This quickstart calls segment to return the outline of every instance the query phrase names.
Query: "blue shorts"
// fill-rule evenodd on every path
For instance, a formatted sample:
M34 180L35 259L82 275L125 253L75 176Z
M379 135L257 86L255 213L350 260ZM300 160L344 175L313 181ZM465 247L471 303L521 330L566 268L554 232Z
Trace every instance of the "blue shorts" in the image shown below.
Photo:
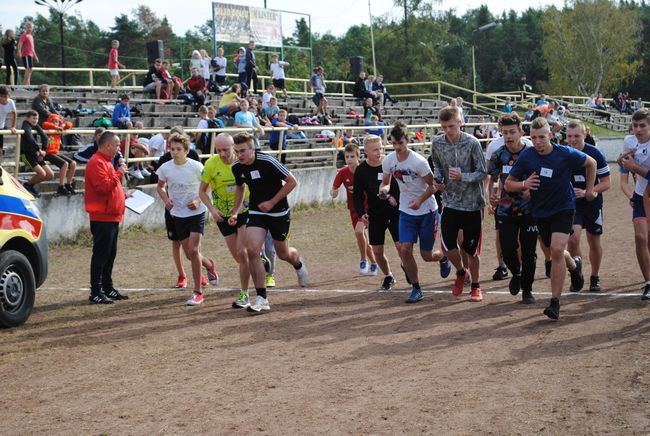
M639 195L635 192L632 197L631 200L633 208L633 221L639 219L645 219L646 215L643 203L643 197Z
M399 220L399 241L405 243L415 243L419 239L420 251L432 251L435 243L438 227L438 216L437 211L430 212L424 215L411 215L400 211Z

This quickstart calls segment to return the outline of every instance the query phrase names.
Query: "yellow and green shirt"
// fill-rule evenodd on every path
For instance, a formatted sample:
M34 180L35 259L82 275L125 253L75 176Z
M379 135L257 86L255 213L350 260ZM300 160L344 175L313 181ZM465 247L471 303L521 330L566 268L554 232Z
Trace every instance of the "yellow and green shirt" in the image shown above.
M230 217L230 211L234 205L236 186L235 178L232 172L232 164L224 163L221 159L219 155L214 155L205 162L204 169L200 180L205 183L209 183L212 191L212 201L214 205L225 218ZM249 194L248 186L245 186L244 205L242 212L248 212Z

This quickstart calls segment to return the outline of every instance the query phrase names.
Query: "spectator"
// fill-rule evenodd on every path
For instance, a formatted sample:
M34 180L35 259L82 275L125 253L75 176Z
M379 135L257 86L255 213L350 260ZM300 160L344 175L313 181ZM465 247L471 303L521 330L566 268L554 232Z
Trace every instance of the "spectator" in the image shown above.
M130 103L130 97L126 94L120 95L120 101L115 105L112 116L112 121L113 127L116 127L120 129L131 129L133 125L131 118L129 103Z
M278 150L279 148L280 136L282 136L282 150L286 150L286 142L287 138L288 130L281 133L280 131L272 130L269 135L269 145L272 150ZM298 130L298 126L286 121L287 114L287 110L282 109L278 113L277 117L273 118L271 121L273 127L286 127L290 130ZM280 160L282 164L286 164L286 154L282 153L279 160Z
M21 129L25 131L21 136L20 151L21 149L21 160L27 169L35 173L28 181L23 183L26 190L36 197L41 196L35 187L38 183L51 180L53 177L53 173L51 169L44 161L45 151L48 145L48 139L43 130L39 124L39 114L34 110L28 110L25 119L22 124ZM33 132L34 128L41 140L40 146Z
M279 113L280 109L277 104L277 98L275 97L271 97L269 102L269 106L268 107L264 109L264 115L270 120L271 120L276 117Z
M15 102L10 97L10 91L8 87L4 86L0 86L0 130L3 130L7 128L7 118L11 113L11 118L10 129L12 133L16 134L17 118L17 112ZM0 160L4 154L4 135L0 135Z
M373 99L369 97L364 101L363 108L364 116L364 120L366 123L370 121L370 117L373 115L377 116L380 121L382 120L382 117L380 109L374 103Z
M177 99L179 94L182 87L182 82L180 78L171 74L169 61L164 60L161 66L161 70L163 78L165 81L168 90L172 90L168 94L167 98L172 99Z
M158 133L151 137L148 144L149 150L149 156L158 158L163 155L166 151L166 142L169 136L171 127L166 125L165 132Z
M119 73L119 69L122 68L122 69L126 68L125 65L121 64L118 59L118 55L119 41L114 39L111 44L111 48L109 53L108 64L108 68L110 72L111 78L111 90L116 88L120 78Z
M39 86L39 93L34 99L31 106L33 110L37 112L39 116L39 126L48 118L50 114L55 114L60 115L56 109L53 102L49 96L49 87L46 83Z
M532 91L532 86L527 83L527 78L526 74L523 74L520 79L519 84L519 89L523 91L524 93Z
M206 88L210 78L210 66L212 60L205 49L201 49L200 51L202 68L199 70L202 76L206 83Z
M246 57L246 83L247 89L251 89L251 81L253 88L253 93L257 94L258 85L258 81L257 72L258 68L256 63L256 59L254 51L255 47L255 40L249 40L248 47L245 53Z
M233 58L234 62L237 66L238 78L238 83L245 86L246 78L246 51L244 47L240 47L237 55Z
M269 105L270 100L271 98L276 96L276 89L274 85L272 84L268 84L266 89L263 94L262 99L263 102L262 107L265 110Z
M319 66L314 68L310 83L314 93L314 95L312 98L313 103L318 107L320 103L320 100L324 98L326 90L326 84L324 80L324 71L323 67Z
M371 135L375 135L381 137L383 136L383 129L377 127L382 126L384 126L384 123L380 121L377 115L372 115L369 121L366 121L366 126L370 127L366 129L366 133Z
M60 155L61 139L61 133L49 134L48 144L45 153L44 160L58 167L59 169L59 184L56 194L66 196L77 194L74 188L74 175L76 171L76 163L71 159L64 155ZM59 132L70 129L73 125L69 121L64 123L62 118L56 114L51 114L43 124L44 129L49 130L55 130Z
M285 85L285 76L284 67L291 65L287 62L279 60L278 54L272 54L270 68L271 69L273 86L277 89L281 90L285 98L287 97L287 93Z
M383 76L379 75L373 83L372 90L377 92L383 94L383 101L380 103L385 107L386 101L390 101L394 104L397 103L397 100L392 98L385 87L383 80Z
M103 127L99 127L95 129L93 142L88 144L74 153L73 158L76 161L82 163L87 163L92 156L97 152L98 148L98 143L99 137L107 130Z
M603 98L602 93L599 93L596 99L595 100L596 107L601 110L606 110L607 108Z
M318 107L316 108L315 115L318 121L322 125L332 125L333 123L328 112L328 102L327 98L323 97L319 103Z
M137 138L134 143L131 144L129 150L130 157L139 158L145 158L149 156L148 140L145 138ZM138 180L143 180L147 177L151 176L151 172L146 168L146 162L137 162L132 164L128 174Z
M199 74L199 70L195 68L191 68L191 77L186 81L185 87L185 91L189 93L193 96L195 104L202 106L205 102L205 95L206 83L203 77Z
M31 75L34 64L39 62L35 49L34 39L32 34L33 30L33 23L29 21L25 23L24 33L21 36L17 48L18 57L22 58L24 68L25 68L23 80L23 85L27 86L31 86Z
M232 115L238 111L242 100L241 95L241 89L242 89L240 84L233 84L230 90L223 95L220 100L220 104L219 113L223 115Z
M219 85L224 85L226 81L226 74L227 58L224 57L224 50L222 46L217 49L217 57L214 58L212 62L213 68L214 73L215 71L215 82Z
M481 125L477 125L474 127L473 136L475 137L480 141L484 139L486 139L487 135L485 133L485 129L484 131L485 126ZM482 116L480 116L478 122L482 124L485 123L485 118Z
M250 128L250 133L253 137L256 149L260 151L261 147L259 141L258 132L262 135L264 135L264 130L254 113L249 111L250 106L248 100L243 100L240 105L240 111L235 114L235 126L239 128Z
M506 113L510 113L513 111L513 107L511 101L511 97L506 97L506 100L503 107L503 112Z
M458 109L462 119L463 123L466 123L467 122L467 118L464 113L464 105L463 107L464 102L463 98L459 96L456 99L456 106Z
M202 71L203 65L202 57L200 52L198 51L200 50L193 50L191 55L189 69L197 69L198 71Z
M549 104L549 103L546 99L546 95L542 93L536 103L537 106L545 106Z
M524 115L525 122L526 121L531 121L534 111L534 107L533 105L529 105L527 108L527 110Z
M197 127L199 129L210 129L223 128L225 127L222 121L216 117L217 113L217 109L213 106L207 107L203 106L199 108L199 115L201 118ZM207 154L211 153L213 133L199 133L196 142L196 149L202 154Z
M154 63L150 67L148 73L145 75L143 83L143 92L148 93L155 92L156 99L160 101L163 87L164 82L165 83L163 75L161 70L162 64L162 59L155 59Z
M18 65L16 59L16 49L17 43L15 39L14 32L12 29L7 29L4 37L2 41L2 45L4 54L4 62L7 70L6 79L6 85L18 84L19 77L18 76ZM12 78L12 69L13 71L13 81Z
M644 108L644 104L642 99L640 96L636 102L635 101L634 107L634 111L636 111Z
M361 71L358 78L355 83L353 90L353 96L360 99L375 98L377 93L373 93L367 90L366 85L366 73L363 71Z
M364 83L365 90L372 96L374 103L380 107L383 105L383 96L377 91L372 89L375 81L375 75L368 75Z
M596 96L595 94L592 94L587 100L585 104L588 107L592 109L596 109L598 108L595 102Z

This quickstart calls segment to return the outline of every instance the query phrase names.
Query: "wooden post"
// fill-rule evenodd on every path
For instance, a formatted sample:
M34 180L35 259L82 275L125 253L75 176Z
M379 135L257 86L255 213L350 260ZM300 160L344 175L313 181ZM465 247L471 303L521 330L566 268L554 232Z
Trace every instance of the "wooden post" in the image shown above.
M89 71L89 83L91 88L94 87L93 75L93 71L91 68Z
M283 149L283 145L285 137L286 130L281 130L279 133L278 151L277 158L278 161L282 161L281 160Z

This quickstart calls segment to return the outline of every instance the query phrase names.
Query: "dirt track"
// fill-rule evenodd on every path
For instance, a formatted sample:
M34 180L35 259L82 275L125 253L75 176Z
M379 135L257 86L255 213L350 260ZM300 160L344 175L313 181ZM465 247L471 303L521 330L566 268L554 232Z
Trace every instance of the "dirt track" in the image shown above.
M617 190L616 178L606 200L605 260L601 275L605 291L620 296L566 295L559 323L550 321L540 314L548 299L549 281L544 278L540 260L535 288L539 302L528 308L504 292L508 283L488 280L494 268L492 218L486 219L482 286L486 293L484 303L470 303L465 295L457 300L447 292L451 283L438 278L437 266L422 265L424 289L430 291L423 302L411 307L404 304L406 286L400 272L398 290L388 293L375 292L380 279L356 276L357 257L351 228L344 208L332 208L295 212L291 241L302 251L312 274L314 292L292 291L270 293L272 312L256 318L230 308L232 291L208 291L203 308L184 307L187 291L131 292L131 300L108 307L88 307L86 291L90 248L84 245L53 247L50 260L51 272L28 324L18 329L0 331L0 367L5 407L0 409L3 434L217 434L353 434L440 433L645 434L650 433L648 353L650 307L639 300L641 280L634 256L630 211ZM116 272L121 288L166 288L176 280L164 233L127 233L121 237ZM236 287L234 267L211 224L203 252L217 257L224 289ZM285 264L278 265L278 284L286 288L296 288L295 273ZM395 252L390 250L391 263L398 269Z

